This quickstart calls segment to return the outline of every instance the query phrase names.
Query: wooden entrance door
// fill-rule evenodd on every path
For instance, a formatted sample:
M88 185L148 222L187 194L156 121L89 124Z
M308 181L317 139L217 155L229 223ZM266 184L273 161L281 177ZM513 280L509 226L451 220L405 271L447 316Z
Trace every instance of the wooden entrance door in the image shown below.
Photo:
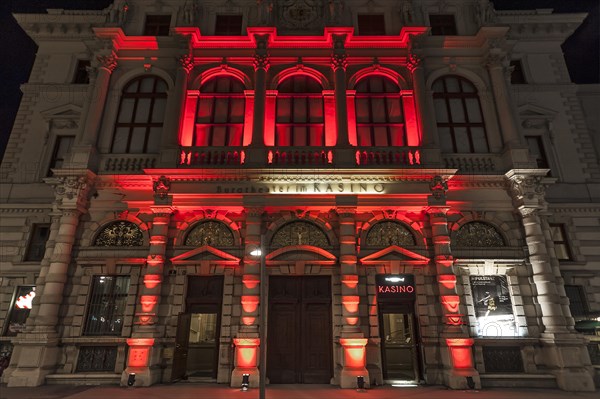
M326 276L312 277L284 277L274 276L269 279L269 307L267 361L267 374L271 383L303 383L328 384L332 376L332 333L331 310L331 287L330 278Z

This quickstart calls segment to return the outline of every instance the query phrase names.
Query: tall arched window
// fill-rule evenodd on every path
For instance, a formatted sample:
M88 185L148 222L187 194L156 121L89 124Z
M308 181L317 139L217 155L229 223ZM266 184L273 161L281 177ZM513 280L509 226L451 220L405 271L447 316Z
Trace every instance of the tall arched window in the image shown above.
M324 146L324 115L323 108L322 87L319 82L309 76L301 75L296 75L286 79L279 84L277 100L275 146Z
M207 81L200 87L200 91L197 112L194 142L194 146L241 146L243 133L245 109L244 84L231 76L218 76Z
M121 97L112 145L112 153L157 153L159 149L167 99L167 83L157 76L144 76L133 80L124 87Z
M436 80L433 85L433 93L437 124L442 152L469 153L485 153L489 151L479 97L476 89L472 83L460 76L445 76Z
M356 87L356 99L355 104L358 142L358 146L406 146L406 137L402 101L400 94L400 87L390 79L380 76L371 76L359 81Z

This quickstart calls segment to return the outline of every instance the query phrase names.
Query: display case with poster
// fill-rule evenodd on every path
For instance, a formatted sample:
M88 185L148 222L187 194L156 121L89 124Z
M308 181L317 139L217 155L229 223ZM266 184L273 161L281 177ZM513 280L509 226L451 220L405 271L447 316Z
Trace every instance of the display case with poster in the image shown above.
M470 276L470 282L472 291L475 314L477 321L477 336L516 336L517 332L507 280L505 276Z

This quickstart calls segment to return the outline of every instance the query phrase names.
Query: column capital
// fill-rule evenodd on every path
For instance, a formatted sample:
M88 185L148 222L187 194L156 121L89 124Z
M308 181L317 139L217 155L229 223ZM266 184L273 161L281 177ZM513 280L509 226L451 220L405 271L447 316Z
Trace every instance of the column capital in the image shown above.
M419 69L422 69L423 65L423 57L417 54L413 53L409 53L407 57L406 66L409 71L413 74Z
M553 183L556 179L544 177L549 169L534 169L530 170L512 170L505 174L508 181L508 190L513 200L514 205L518 209L522 216L537 214L537 211L547 209L547 203L545 200L545 191L547 186Z
M92 172L88 170L82 170L75 174L62 174L73 172L62 169L54 170L55 176L44 179L44 182L54 187L55 203L60 210L76 210L81 213L86 213L90 194L95 183L96 175Z
M106 55L98 55L96 58L98 62L98 68L107 70L111 74L117 66L117 57L115 53L111 52L110 54Z
M335 208L336 213L341 217L354 217L357 211L357 208L353 206L339 206Z
M191 55L187 54L178 58L179 66L181 69L185 70L185 71L188 75L194 67L194 59Z
M341 69L345 71L348 65L347 57L346 53L334 52L331 57L331 61L332 69L335 71Z
M269 54L267 53L256 53L254 56L253 66L254 66L255 71L262 70L267 71L270 67L270 61Z
M432 194L428 198L428 204L431 206L446 206L446 194L448 190L447 177L443 177L439 175L435 175L432 179L429 184L429 188Z

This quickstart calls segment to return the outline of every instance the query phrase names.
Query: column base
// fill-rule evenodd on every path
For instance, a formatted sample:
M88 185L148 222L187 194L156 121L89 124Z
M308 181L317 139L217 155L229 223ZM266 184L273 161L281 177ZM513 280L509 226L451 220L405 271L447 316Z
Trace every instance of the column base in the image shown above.
M121 376L121 380L120 385L127 387L130 374L135 374L135 381L132 387L147 387L155 384L160 382L161 378L161 370L157 368L143 367L127 367L123 372Z
M243 368L237 367L233 370L231 377L231 382L230 386L233 388L237 388L241 389L243 377L244 374L249 374L249 388L258 388L260 380L259 371L258 367Z
M572 334L571 339L565 340L550 341L544 339L540 340L545 344L542 347L542 357L546 366L551 369L550 372L555 375L557 384L560 389L567 391L581 391L586 392L595 391L594 374L594 370L591 364L585 341L576 335Z
M444 371L444 375L445 385L451 389L463 390L474 389L481 389L481 383L480 379L479 374L476 369L448 369Z
M370 379L368 370L365 368L346 368L346 367L341 370L340 377L340 388L351 389L357 389L357 377L362 376L364 377L364 388L370 388Z
M7 387L33 387L43 385L47 375L54 373L60 355L60 351L56 334L36 333L25 333L19 335L14 342L15 346L13 350L11 365L4 373L3 382L7 383Z

